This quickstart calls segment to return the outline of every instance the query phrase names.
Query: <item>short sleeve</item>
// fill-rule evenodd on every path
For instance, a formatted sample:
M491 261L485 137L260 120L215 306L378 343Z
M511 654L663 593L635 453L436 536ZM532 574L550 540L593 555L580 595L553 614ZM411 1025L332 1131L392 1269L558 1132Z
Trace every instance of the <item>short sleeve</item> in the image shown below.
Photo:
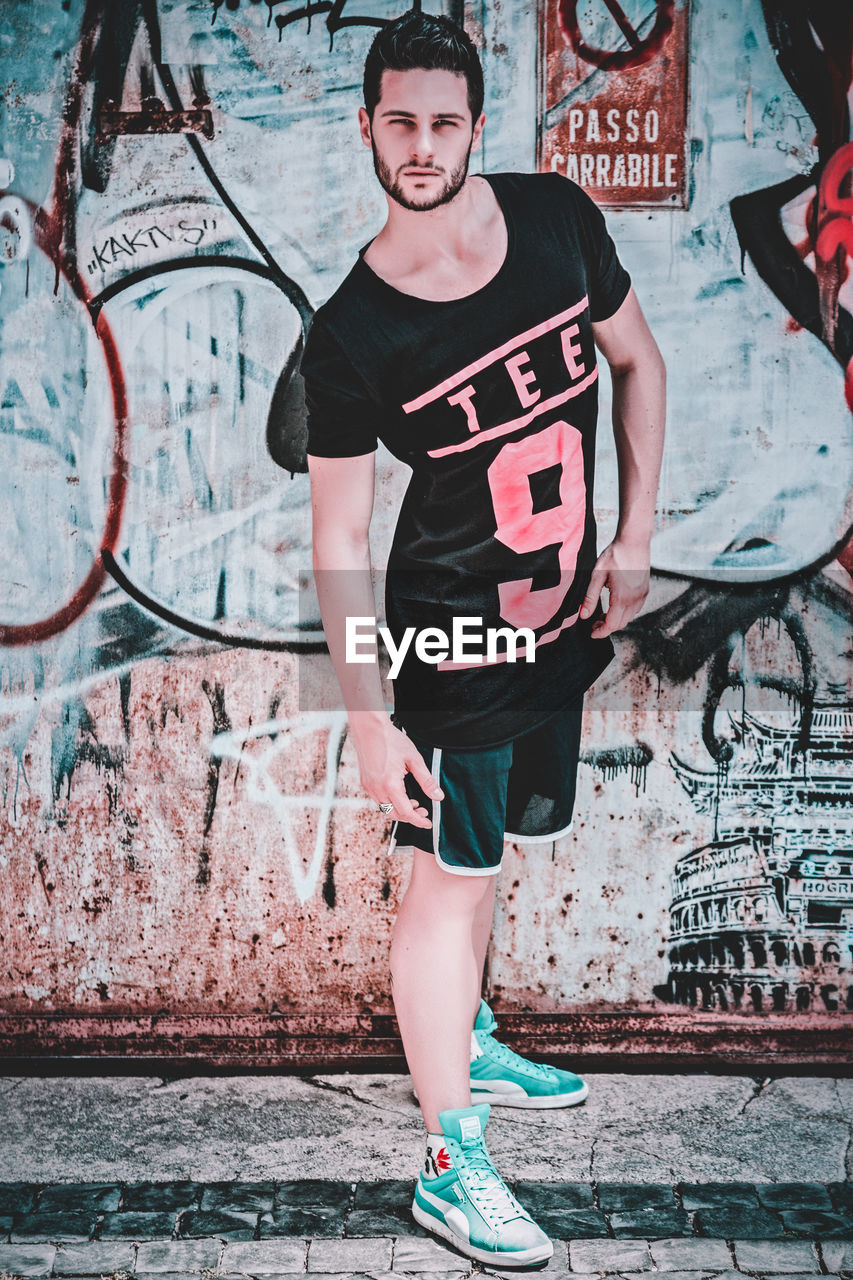
M300 368L304 381L308 420L308 454L321 457L354 457L375 451L377 447L376 425L378 409L354 367L318 314L309 331Z
M580 221L585 260L590 311L590 319L594 322L604 321L614 315L626 298L631 286L630 275L619 260L615 244L608 231L603 213L599 207L582 188L568 179L556 175L559 182L574 189L576 214Z

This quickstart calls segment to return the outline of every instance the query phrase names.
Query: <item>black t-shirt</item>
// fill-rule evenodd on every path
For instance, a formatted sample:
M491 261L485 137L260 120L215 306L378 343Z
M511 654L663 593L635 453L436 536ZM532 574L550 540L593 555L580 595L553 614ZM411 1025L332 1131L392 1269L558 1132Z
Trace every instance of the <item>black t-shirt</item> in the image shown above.
M340 287L314 317L302 364L309 415L309 455L350 458L373 451L381 441L413 470L397 522L386 580L386 617L397 644L406 628L438 627L451 637L454 618L472 617L482 624L482 642L474 625L458 663L419 661L412 645L395 684L395 717L414 738L441 747L494 746L537 726L592 683L614 655L610 639L591 639L592 618L576 618L596 556L596 529L592 506L598 373L591 324L615 314L631 287L598 208L579 186L558 175L495 174L487 176L507 223L508 247L501 269L483 288L455 301L428 301L401 292L378 277L360 257ZM524 643L512 663L500 629L531 628L536 638L535 662L524 661ZM491 663L470 663L471 652L486 653L489 628L495 628Z

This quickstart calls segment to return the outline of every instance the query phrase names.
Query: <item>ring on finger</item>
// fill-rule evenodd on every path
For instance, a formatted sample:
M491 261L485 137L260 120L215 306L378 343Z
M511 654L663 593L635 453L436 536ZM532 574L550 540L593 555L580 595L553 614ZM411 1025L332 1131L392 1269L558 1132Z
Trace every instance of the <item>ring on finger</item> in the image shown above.
M383 803L379 803L379 809L381 813L386 814L390 813L394 808L394 804L391 802L385 802Z

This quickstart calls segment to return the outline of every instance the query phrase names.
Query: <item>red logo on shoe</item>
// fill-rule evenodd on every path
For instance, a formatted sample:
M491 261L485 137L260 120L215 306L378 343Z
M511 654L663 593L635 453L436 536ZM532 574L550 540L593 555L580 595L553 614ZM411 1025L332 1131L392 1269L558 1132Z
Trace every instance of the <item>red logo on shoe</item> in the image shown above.
M452 1165L447 1150L444 1146L437 1155L436 1160L436 1165L441 1172L445 1172L451 1169Z

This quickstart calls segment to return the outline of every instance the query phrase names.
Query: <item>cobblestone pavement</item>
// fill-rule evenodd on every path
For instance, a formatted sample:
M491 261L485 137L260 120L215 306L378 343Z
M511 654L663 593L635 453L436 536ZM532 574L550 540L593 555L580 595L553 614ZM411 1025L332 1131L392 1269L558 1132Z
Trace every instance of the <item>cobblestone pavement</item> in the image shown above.
M457 1279L490 1269L471 1262L425 1233L409 1216L413 1182L396 1180L360 1182L308 1179L288 1182L43 1184L0 1184L0 1275L19 1277L146 1277L269 1277L307 1272L314 1276L372 1276L407 1274ZM555 1254L544 1275L618 1275L651 1272L676 1280L743 1275L757 1277L853 1276L853 1183L591 1183L516 1181L515 1192L555 1241Z

